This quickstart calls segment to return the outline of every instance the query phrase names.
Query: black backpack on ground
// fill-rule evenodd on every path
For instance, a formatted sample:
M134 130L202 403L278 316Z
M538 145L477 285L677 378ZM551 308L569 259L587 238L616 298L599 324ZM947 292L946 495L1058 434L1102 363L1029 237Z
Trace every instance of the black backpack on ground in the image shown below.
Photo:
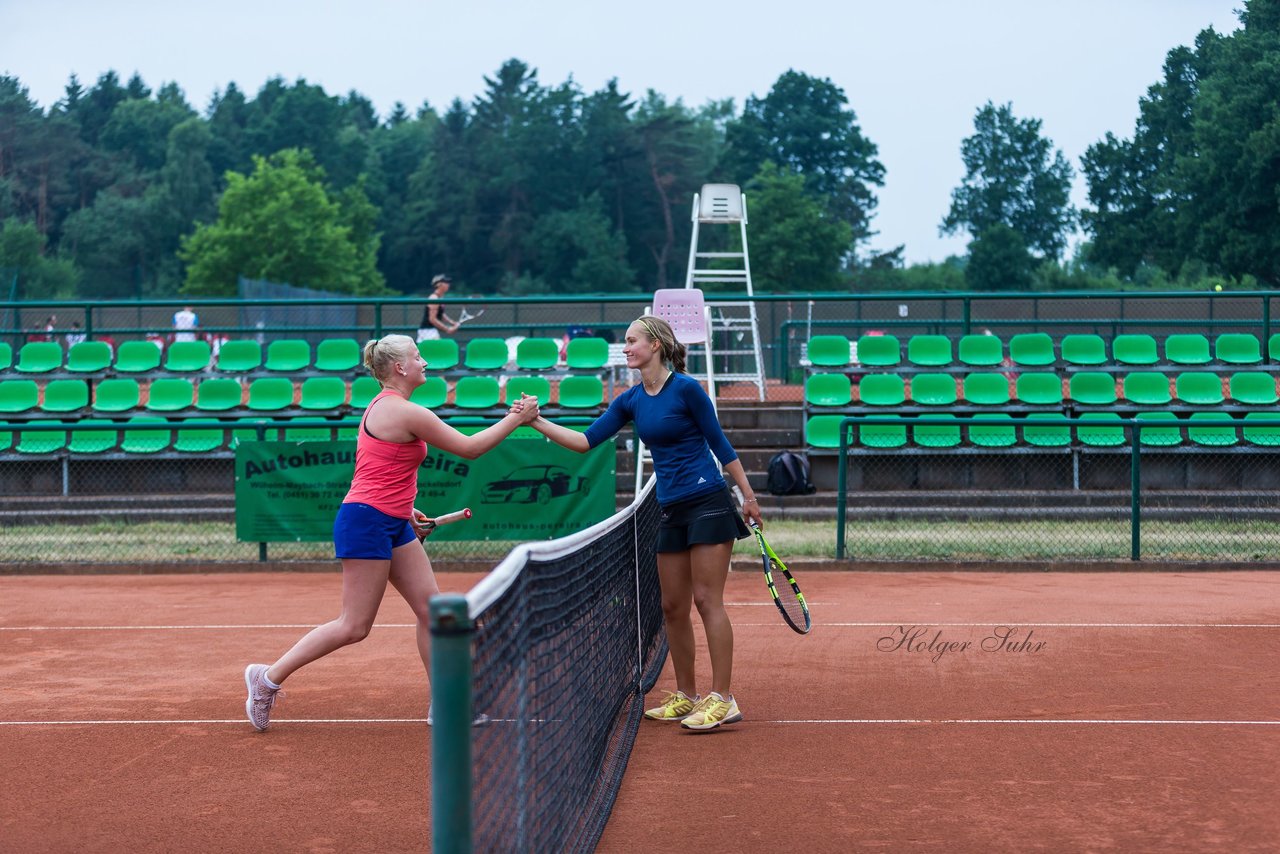
M809 462L806 456L788 451L782 451L772 457L768 465L767 488L772 495L804 495L816 492L816 488L810 479L810 471Z

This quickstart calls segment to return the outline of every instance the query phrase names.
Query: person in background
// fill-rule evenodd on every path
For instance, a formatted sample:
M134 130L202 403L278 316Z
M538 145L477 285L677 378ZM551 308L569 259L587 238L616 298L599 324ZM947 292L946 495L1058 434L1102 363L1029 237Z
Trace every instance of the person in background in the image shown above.
M642 382L616 397L602 416L581 433L538 417L531 425L558 445L584 453L617 433L629 421L652 455L661 515L655 546L665 626L678 690L667 695L662 704L645 712L647 719L674 722L692 731L705 731L742 720L742 714L730 688L733 658L733 629L723 601L734 540L751 536L744 520L764 527L759 506L738 456L726 438L711 401L699 382L685 373L686 351L665 319L646 315L632 323L626 333L624 352L628 367L639 371ZM705 631L711 662L711 691L700 696L695 682L695 644L691 613L696 605ZM716 460L742 493L741 516Z
M300 668L344 646L364 640L371 629L389 583L411 606L416 618L416 641L422 661L429 671L429 599L439 591L432 566L420 539L431 531L430 518L414 508L418 472L430 444L466 459L474 459L494 448L522 424L529 423L538 416L537 398L525 397L498 422L473 435L463 435L427 408L409 401L413 391L424 383L426 364L413 339L404 335L389 335L365 344L363 363L383 387L365 409L358 428L353 482L334 520L335 556L342 561L342 604L338 617L310 631L272 664L249 664L243 673L247 689L246 716L257 731L267 730L281 684ZM430 707L426 723L432 724Z
M458 329L458 324L447 316L443 305L439 301L450 291L451 281L449 275L438 274L432 278L433 292L427 298L417 336L418 341L441 338L442 334L451 334Z
M199 317L189 306L185 306L174 314L172 320L172 327L174 331L173 340L175 342L196 340L195 330L199 328Z
M78 321L73 321L71 325L71 329L66 333L65 338L66 346L68 350L87 339L83 331L81 325Z

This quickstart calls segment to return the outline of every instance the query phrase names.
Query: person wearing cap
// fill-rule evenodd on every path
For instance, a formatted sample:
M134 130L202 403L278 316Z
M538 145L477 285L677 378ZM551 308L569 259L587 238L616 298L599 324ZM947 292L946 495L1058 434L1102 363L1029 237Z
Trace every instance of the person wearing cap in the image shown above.
M433 292L427 299L417 336L418 341L440 338L442 334L451 334L458 329L458 323L451 320L445 313L444 307L438 302L449 292L451 281L450 276L438 273L432 280Z

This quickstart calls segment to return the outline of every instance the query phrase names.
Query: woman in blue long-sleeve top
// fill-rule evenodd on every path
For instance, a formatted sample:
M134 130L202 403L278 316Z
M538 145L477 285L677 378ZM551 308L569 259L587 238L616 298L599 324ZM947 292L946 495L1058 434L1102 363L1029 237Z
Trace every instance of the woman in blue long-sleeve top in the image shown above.
M741 463L724 434L711 401L699 382L685 373L686 347L677 341L670 325L659 317L643 316L628 327L623 351L629 367L639 370L642 382L615 398L604 414L581 434L540 417L531 425L554 442L575 451L586 452L612 436L630 421L652 455L661 520L656 545L664 618L677 686L659 706L645 712L647 719L681 722L682 727L701 732L743 719L731 690L733 630L724 605L724 593L734 541L751 535L743 519L762 526L760 510ZM706 633L712 668L711 690L705 695L698 694L695 676L695 649L690 606L696 606ZM740 489L744 503L740 514L719 466Z

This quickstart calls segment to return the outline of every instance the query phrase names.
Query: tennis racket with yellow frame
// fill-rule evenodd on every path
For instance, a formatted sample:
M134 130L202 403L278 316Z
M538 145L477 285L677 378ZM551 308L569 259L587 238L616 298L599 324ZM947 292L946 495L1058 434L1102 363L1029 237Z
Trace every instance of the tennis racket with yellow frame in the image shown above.
M760 549L765 580L771 597L786 623L797 633L806 634L811 630L811 616L804 596L795 578L767 541L758 525L753 524L752 527ZM780 592L774 578L775 570L780 570L786 583Z

